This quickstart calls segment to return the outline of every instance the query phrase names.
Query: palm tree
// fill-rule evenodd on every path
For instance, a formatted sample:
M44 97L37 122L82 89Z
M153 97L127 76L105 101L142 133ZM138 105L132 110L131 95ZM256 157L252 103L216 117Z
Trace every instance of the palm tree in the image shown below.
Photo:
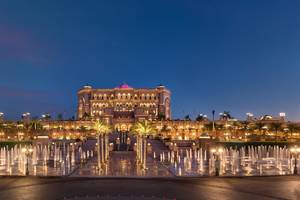
M217 142L220 138L219 137L219 133L221 132L225 133L224 132L226 128L224 124L215 124L216 136L216 138Z
M93 128L97 134L97 151L98 165L98 169L100 169L101 163L104 163L104 150L103 143L104 145L103 136L106 135L111 131L111 127L103 121L98 120L94 123ZM108 148L107 143L109 141L106 141L105 144L106 145L105 152L106 153L105 158L109 157L107 152ZM100 135L101 137L101 162L100 159Z
M4 139L5 131L5 127L1 121L0 124L0 133L2 133L2 137L4 137L0 139Z
M29 128L29 124L27 123L22 122L24 121L18 121L16 125L15 124L15 128L18 140L25 139L23 138L22 137L25 136L25 132L28 132ZM20 132L21 133L24 133L21 135L23 135L21 138Z
M241 129L243 132L244 137L245 137L247 130L251 129L250 128L249 126L250 122L248 121L242 121L241 124Z
M249 121L243 121L239 122L241 123L241 128L240 128L243 133L244 138L246 139L246 135L247 131L253 131L253 127L252 123L251 125Z
M206 120L206 117L202 114L198 114L196 118L196 121L201 122Z
M139 122L136 123L133 128L134 133L136 133L137 137L137 159L142 162L142 165L145 170L146 168L146 161L147 143L147 136L148 136L155 131L154 130L152 123L146 120L145 121Z
M40 124L40 120L36 119L32 119L29 124L28 128L28 132L29 131L33 133L37 133L42 130L43 130L43 127L41 123Z
M163 139L170 136L169 135L169 134L171 130L169 129L167 125L163 125L162 129L160 131L162 134Z
M162 121L163 120L165 119L165 114L164 114L160 112L158 114L158 120Z
M223 117L226 119L232 119L233 118L230 113L230 111L224 111L223 113Z
M261 136L262 132L262 131L265 125L265 124L261 122L258 122L255 124L255 127L259 132Z
M280 122L275 122L271 123L271 130L275 131L276 143L277 141L278 137L277 133L278 135L278 130L279 132L282 128L282 123Z
M58 121L62 121L63 119L63 114L62 113L58 113L57 115L57 119Z
M204 127L205 131L209 131L207 132L213 131L214 127L214 126L213 122L209 122L209 123L204 124Z
M186 115L184 118L185 121L191 121L190 115Z
M290 133L291 138L293 134L296 130L297 132L298 126L297 128L296 124L292 123L289 123L287 126L288 129Z

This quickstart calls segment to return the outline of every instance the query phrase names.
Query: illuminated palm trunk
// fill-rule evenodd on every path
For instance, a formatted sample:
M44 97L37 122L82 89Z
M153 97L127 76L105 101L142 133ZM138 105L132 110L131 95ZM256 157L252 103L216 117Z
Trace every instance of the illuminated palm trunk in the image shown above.
M99 170L101 165L100 160L100 137L99 139L100 135L99 133L97 136L97 154L98 164L98 168Z
M139 138L137 135L136 140L136 150L137 156L137 160L138 162L140 158L139 149Z
M138 135L137 138L137 158L139 163L142 163L143 159L141 158L143 158L142 149L142 139L140 135Z
M141 136L139 137L140 143L139 141L140 144L139 146L140 160L141 165L143 162L143 140Z
M108 160L109 156L109 138L107 134L105 136L105 154L106 152L105 156L106 162Z
M101 135L101 162L104 163L104 142L103 135Z
M145 136L143 140L144 140L144 146L143 150L144 148L143 157L143 168L146 169L146 163L147 149L147 139Z
M140 158L140 152L138 151L140 151L139 147L140 149L139 145L140 147L139 137L137 134L136 139L136 148L137 158L137 162L139 162Z

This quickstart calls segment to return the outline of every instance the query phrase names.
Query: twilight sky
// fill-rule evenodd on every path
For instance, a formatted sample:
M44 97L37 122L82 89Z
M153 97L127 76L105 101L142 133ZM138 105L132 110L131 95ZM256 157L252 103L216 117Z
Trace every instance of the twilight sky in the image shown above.
M172 109L174 118L180 118L187 114L194 116L199 112L209 114L213 108L218 113L228 109L234 117L245 118L245 112L252 112L257 116L263 114L277 114L282 111L286 112L290 120L300 120L300 94L299 90L300 76L300 1L252 0L245 1L217 0L202 1L198 0L150 0L109 1L53 0L45 1L0 0L0 111L4 112L7 118L19 119L22 112L31 112L33 116L46 112L55 113L63 113L66 118L74 115L76 108L76 93L79 88L87 83L97 88L112 88L124 82L133 87L154 87L161 83L167 86L172 92Z

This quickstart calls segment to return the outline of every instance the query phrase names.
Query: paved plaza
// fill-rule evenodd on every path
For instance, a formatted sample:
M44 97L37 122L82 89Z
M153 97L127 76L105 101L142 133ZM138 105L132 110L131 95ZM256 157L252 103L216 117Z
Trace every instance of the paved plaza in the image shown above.
M287 199L300 199L300 176L282 176L280 177L254 177L232 178L157 178L88 178L48 178L26 177L2 177L0 183L0 199L11 200L45 200L82 199L86 200L93 199L153 199L191 200L195 199L199 200L203 199L207 200L214 199L218 200L233 199Z
M85 164L76 169L70 176L78 177L79 176L83 176L87 177L94 176L106 176L111 177L115 176L120 177L137 177L141 176L148 177L169 177L174 176L168 169L168 168L164 166L158 161L153 159L149 156L147 159L147 170L142 170L140 166L137 165L135 152L131 151L115 151L111 153L110 158L108 162L105 166L102 171L96 170L97 162L96 158L91 159Z

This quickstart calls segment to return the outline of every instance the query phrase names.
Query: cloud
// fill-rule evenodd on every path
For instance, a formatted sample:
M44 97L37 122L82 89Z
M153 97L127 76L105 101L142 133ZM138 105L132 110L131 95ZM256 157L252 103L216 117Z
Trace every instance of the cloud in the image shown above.
M16 97L20 98L33 97L38 97L45 96L48 94L45 92L31 90L27 90L23 89L13 88L2 86L0 86L0 92L3 98L4 97Z
M0 58L3 59L13 59L21 61L25 61L30 63L33 64L38 64L43 62L44 60L41 55L40 53L40 49L41 49L36 40L35 41L30 33L23 30L19 30L12 27L7 26L3 25L0 25Z

